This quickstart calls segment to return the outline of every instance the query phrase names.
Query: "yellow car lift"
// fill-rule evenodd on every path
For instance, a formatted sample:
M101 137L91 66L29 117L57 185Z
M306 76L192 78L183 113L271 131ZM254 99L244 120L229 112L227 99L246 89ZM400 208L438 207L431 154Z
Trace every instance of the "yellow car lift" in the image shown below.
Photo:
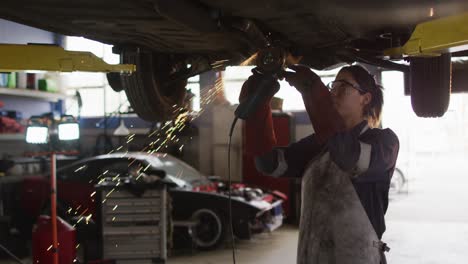
M450 53L468 49L468 13L462 13L462 14L436 19L426 22L417 25L409 40L401 47L392 48L384 51L384 55L393 58L400 58L403 56L437 56L443 53Z
M63 72L81 71L88 72L109 72L132 73L136 71L136 66L132 64L118 64L114 65L108 64L101 59L90 52L72 51L67 51L60 47L55 45L45 44L30 44L26 45L16 44L0 44L0 71L6 72L28 70L58 71Z

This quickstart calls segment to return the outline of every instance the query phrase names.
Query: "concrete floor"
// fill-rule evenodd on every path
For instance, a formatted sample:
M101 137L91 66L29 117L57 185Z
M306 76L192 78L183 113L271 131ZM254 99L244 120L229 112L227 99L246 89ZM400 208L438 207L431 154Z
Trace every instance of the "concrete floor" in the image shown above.
M434 160L424 161L419 164L415 164L418 169L414 172L408 186L408 192L392 197L387 215L387 229L383 239L392 249L387 255L388 262L400 264L467 264L468 254L468 175L464 172L468 171L468 157L438 157ZM272 233L256 235L251 241L240 241L237 245L236 255L237 263L249 264L278 263L295 263L298 231L296 227L290 226L284 226ZM190 263L199 264L232 263L232 253L229 247L209 252L195 252L183 255L170 257L167 263L171 264ZM11 261L0 261L1 264L16 263Z
M444 156L428 160L419 160L414 164L407 192L392 196L386 217L387 221L387 230L382 239L388 244L391 249L387 254L388 263L405 264L463 264L468 262L468 175L464 172L468 171L468 157L456 156L452 157ZM285 226L271 234L264 234L256 237L250 241L243 241L237 245L236 257L238 263L248 264L253 263L295 263L298 229L292 226ZM228 249L224 249L214 252L205 252L184 256L170 257L168 264L193 263L200 264L223 263L232 263L232 252Z
M399 195L392 200L386 217L387 221L387 231L383 238L392 249L388 255L389 263L414 264L455 264L468 263L468 177L466 173L468 169L468 156L440 156L417 165L420 171L415 171L415 177L409 185L409 192L405 195Z
M236 263L249 264L293 263L295 263L296 257L297 240L298 234L298 228L291 226L284 226L279 229L271 233L258 234L248 241L239 241L236 245ZM192 254L188 254L183 256L174 256L169 258L168 264L183 264L181 263L205 264L232 263L232 251L228 244L225 248L209 252L196 252Z

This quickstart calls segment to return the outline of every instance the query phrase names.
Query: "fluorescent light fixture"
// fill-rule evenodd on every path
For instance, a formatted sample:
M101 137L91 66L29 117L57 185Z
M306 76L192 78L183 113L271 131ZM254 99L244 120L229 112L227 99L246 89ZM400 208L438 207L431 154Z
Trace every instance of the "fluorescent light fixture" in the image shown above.
M119 127L115 130L113 134L116 136L126 136L130 134L130 133L129 129L125 126L125 123L123 119L121 119Z
M46 144L48 141L48 127L42 126L28 126L26 132L26 141L27 143L36 144Z
M78 123L62 123L58 125L58 132L59 140L75 140L79 139L80 135L79 131L79 127Z

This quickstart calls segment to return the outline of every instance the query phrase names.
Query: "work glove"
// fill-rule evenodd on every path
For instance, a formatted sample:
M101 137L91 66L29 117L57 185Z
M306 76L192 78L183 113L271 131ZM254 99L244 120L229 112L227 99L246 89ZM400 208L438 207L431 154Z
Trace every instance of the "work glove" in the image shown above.
M254 72L243 85L239 96L239 101L241 102L246 98L253 95L256 90L256 88L258 88L260 83L265 81L270 82L265 85L271 86L271 90L270 88L271 93L270 95L266 97L264 103L269 105L273 96L279 91L280 87L280 85L278 81L274 79L267 79L263 76L260 74Z
M355 168L360 155L360 145L357 134L350 132L341 132L336 134L330 138L327 144L331 159L336 164L344 171L350 171Z
M239 98L240 103L254 94L260 82L271 81L271 83L262 84L265 85L271 85L271 93L262 100L255 112L254 112L246 119L244 135L245 147L244 152L253 157L250 161L254 162L254 157L269 152L276 144L276 137L273 128L273 123L270 103L273 96L279 89L279 84L277 80L273 79L265 79L264 76L254 73L243 85Z
M321 82L321 78L309 68L305 66L301 65L290 65L289 68L295 71L293 72L287 71L283 71L280 75L280 77L284 77L287 82L292 86L294 86L301 94L315 88Z

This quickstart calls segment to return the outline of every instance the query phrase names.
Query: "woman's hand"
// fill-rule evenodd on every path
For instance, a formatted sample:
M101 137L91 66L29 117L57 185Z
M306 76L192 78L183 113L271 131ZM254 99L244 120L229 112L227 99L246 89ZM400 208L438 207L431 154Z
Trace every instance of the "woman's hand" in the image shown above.
M266 78L260 74L254 73L245 81L242 87L239 97L239 101L242 102L244 99L249 97L253 95L260 85L265 85L269 87L270 87L270 92L269 96L265 99L265 103L269 104L271 99L274 95L275 93L279 91L280 87L279 83L277 80L270 78Z
M299 92L303 93L313 89L317 82L321 81L320 77L309 68L305 66L301 65L291 65L288 67L296 72L283 71L280 77L284 77L288 83L296 88Z

